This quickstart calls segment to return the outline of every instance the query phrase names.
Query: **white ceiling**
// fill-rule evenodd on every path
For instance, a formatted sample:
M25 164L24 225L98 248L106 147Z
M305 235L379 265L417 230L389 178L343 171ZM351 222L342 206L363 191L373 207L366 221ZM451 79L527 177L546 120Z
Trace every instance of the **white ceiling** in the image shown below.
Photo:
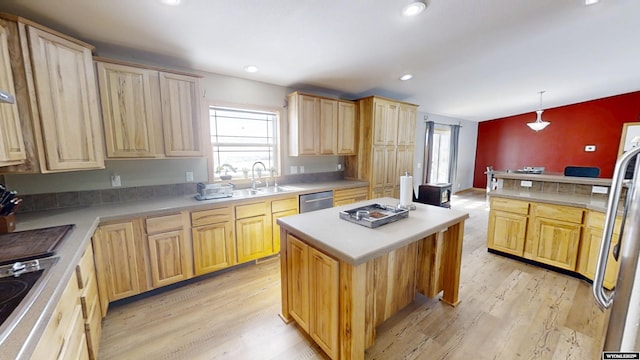
M401 10L410 0L188 0L178 7L171 7L149 0L1 0L0 10L18 14L96 45L99 52L129 49L138 57L164 64L229 75L300 89L329 89L348 99L375 94L419 104L421 111L478 121L533 111L539 106L538 91L545 90L542 107L547 108L640 90L640 0L602 0L597 5L585 6L583 0L431 0L427 11L414 18L401 17ZM242 70L248 64L258 65L260 71L251 75ZM414 79L402 83L398 78L405 72L413 73Z

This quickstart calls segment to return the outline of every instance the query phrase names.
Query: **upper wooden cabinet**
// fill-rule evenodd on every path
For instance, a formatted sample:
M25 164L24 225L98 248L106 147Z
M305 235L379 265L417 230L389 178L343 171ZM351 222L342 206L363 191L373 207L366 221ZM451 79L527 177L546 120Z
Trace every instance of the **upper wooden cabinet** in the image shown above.
M26 154L21 129L19 113L17 104L0 103L0 166L14 165L23 163L26 158ZM4 21L0 19L0 89L13 95L15 94L14 83L11 66L11 60L9 54L9 44L8 40L9 34Z
M165 147L166 156L201 156L203 152L201 137L202 122L200 118L200 95L198 78L171 73L159 72L160 81Z
M202 136L204 128L204 121L201 117L201 105L199 93L199 78L184 74L176 74L154 68L96 57L96 66L98 74L107 156L111 158L186 157L203 156Z
M160 114L155 108L152 101L152 88L150 82L150 78L157 76L157 72L135 67L97 61L96 65L98 76L106 150L107 158L127 158L154 157L156 153L155 142L154 121Z
M399 197L399 182L400 176L413 171L413 160L415 148L415 124L418 106L380 97L368 97L358 100L360 132L359 147L357 159L347 160L345 176L369 181L371 188L369 198L375 198L381 195Z
M289 156L314 155L354 155L356 151L356 127L355 106L353 102L327 98L296 92L288 95L289 143Z
M91 56L92 46L22 18L11 15L2 14L4 30L7 34L8 50L16 93L16 101L20 115L22 136L25 144L26 157L24 164L8 167L2 170L7 172L42 173L104 168L102 139L97 98L97 86Z

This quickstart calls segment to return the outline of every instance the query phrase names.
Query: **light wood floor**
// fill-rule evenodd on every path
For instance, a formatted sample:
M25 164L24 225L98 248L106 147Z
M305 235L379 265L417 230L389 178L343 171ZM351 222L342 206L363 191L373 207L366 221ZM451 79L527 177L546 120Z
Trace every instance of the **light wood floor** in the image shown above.
M413 303L379 327L375 345L366 352L365 359L568 359L599 359L605 317L594 304L589 284L584 281L488 253L485 246L488 209L483 192L476 191L454 196L452 208L469 212L471 217L465 224L460 293L461 305L453 308L437 300L418 297ZM328 358L293 324L285 325L277 315L280 310L280 285L279 264L278 259L247 266L126 304L111 307L104 323L99 359L322 359Z

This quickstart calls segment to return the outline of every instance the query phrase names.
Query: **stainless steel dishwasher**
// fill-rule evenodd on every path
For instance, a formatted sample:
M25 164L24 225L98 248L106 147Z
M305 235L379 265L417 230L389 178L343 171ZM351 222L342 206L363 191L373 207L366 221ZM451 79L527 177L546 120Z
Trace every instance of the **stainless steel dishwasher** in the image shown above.
M299 212L302 213L333 207L333 191L323 191L325 192L312 193L299 196Z

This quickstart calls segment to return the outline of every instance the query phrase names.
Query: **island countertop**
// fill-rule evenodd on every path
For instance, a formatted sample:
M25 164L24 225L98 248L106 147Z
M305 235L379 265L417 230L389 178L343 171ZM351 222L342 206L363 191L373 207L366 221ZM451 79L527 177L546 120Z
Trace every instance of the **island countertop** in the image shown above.
M294 233L304 234L310 244L351 265L358 265L384 254L447 228L468 218L468 213L434 206L416 203L416 210L410 211L407 218L372 229L361 225L355 224L339 218L339 212L370 204L397 205L398 200L393 198L378 198L361 202L287 217L278 219L278 223Z

